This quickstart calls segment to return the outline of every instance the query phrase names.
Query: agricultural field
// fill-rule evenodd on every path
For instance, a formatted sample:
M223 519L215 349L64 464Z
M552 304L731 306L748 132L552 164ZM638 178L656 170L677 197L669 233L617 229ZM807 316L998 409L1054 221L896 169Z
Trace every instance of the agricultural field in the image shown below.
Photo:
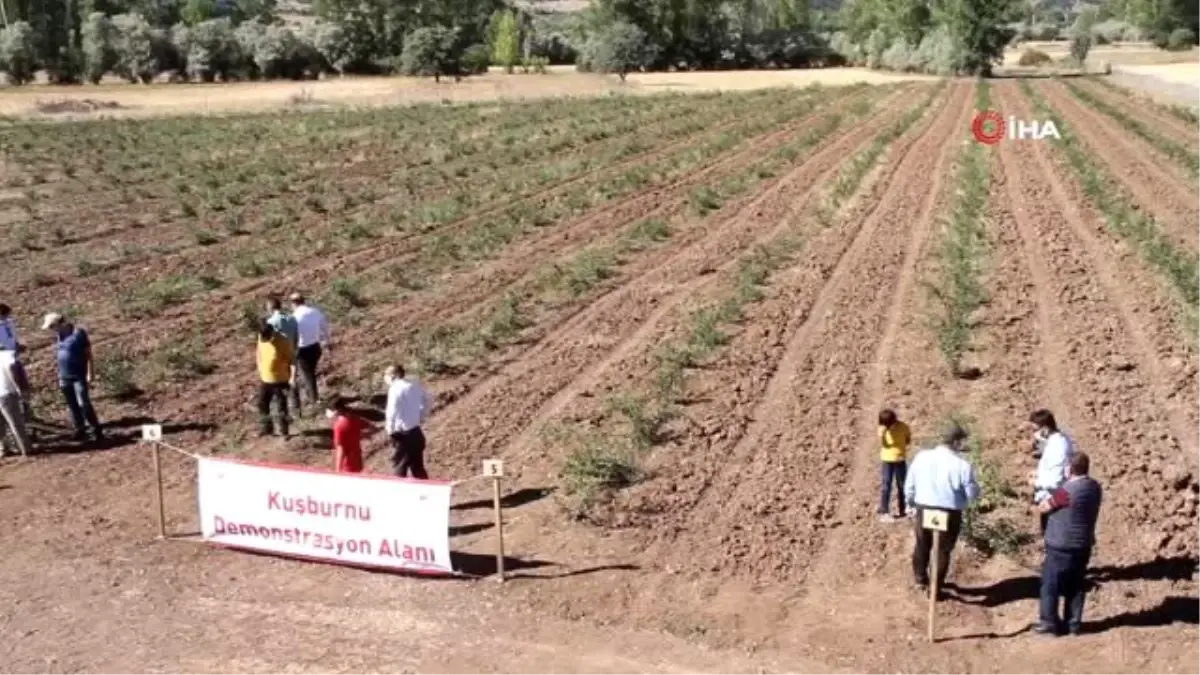
M0 461L0 627L0 664L21 671L518 671L1193 672L1197 663L1198 281L1200 202L1195 111L1150 103L1104 80L922 81L698 93L162 119L5 123L0 127L5 299L17 314L42 421L62 425L48 338L34 322L51 309L76 317L94 336L99 414L113 425L111 447ZM141 422L161 420L172 444L200 453L318 466L330 461L322 420L311 419L290 440L254 438L253 322L269 292L306 291L335 322L324 387L371 399L388 362L406 362L437 396L427 461L435 478L469 479L486 457L506 460L508 583L420 580L154 540L153 475L148 453L133 440ZM933 647L924 644L926 601L910 586L910 526L877 522L876 413L894 406L925 442L950 418L967 425L985 496L969 516ZM1037 611L1038 525L1026 506L1030 439L1020 422L1037 407L1050 406L1089 454L1106 491L1088 608L1089 634L1054 642L1024 632ZM460 568L478 576L494 573L489 487L471 481L456 487L451 533ZM993 109L1020 119L1054 120L1062 140L975 143L970 133L974 110ZM194 463L166 456L168 525L180 533L197 529ZM368 470L387 471L384 441L369 441Z

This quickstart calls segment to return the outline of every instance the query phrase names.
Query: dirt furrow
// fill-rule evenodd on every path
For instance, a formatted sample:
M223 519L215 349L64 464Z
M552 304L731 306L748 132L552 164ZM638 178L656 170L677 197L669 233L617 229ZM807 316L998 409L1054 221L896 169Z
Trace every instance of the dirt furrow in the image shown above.
M1074 86L1086 90L1092 95L1123 111L1133 117L1140 118L1149 124L1151 128L1179 143L1194 147L1197 143L1200 132L1195 125L1190 125L1167 112L1160 110L1153 101L1141 100L1131 91L1123 95L1086 78L1079 78L1073 81Z
M1044 150L1027 144L1001 145L1001 159L1013 216L1022 240L1025 261L1036 288L1035 300L1040 308L1039 329L1043 343L1050 346L1042 360L1049 379L1062 382L1061 399L1045 402L1057 411L1084 451L1096 458L1094 472L1106 485L1109 497L1101 521L1101 549L1105 558L1123 562L1142 558L1147 554L1195 554L1196 472L1180 465L1187 453L1195 456L1195 447L1185 450L1171 429L1170 417L1155 389L1153 371L1139 365L1139 345L1134 326L1120 308L1134 304L1105 272L1107 265L1093 257L1085 230ZM1011 87L999 86L995 92L1006 108L1028 113L1029 103Z
M112 327L91 318L88 325L96 335L97 347L120 341L138 341L151 348L163 329L164 321L182 329L195 320L198 306L215 301L232 307L272 289L311 288L324 286L330 277L349 269L360 275L387 265L397 264L420 254L421 245L429 236L424 233L405 233L347 253L333 253L322 262L310 265L297 265L294 272L274 275L226 287L209 295L177 305L159 317L153 328L136 322L117 321ZM543 203L587 180L616 173L630 166L650 164L695 143L697 137L711 137L721 133L719 128L706 130L624 160L602 166L573 177L533 194L525 194L485 207L457 220L439 226L436 233L449 236L519 203ZM780 128L743 141L743 149L715 157L704 168L668 183L639 191L628 197L601 206L583 215L581 219L597 219L611 213L637 208L646 209L667 194L693 183L695 175L719 170L752 159L798 125L806 123L808 116ZM226 340L239 336L243 328L234 321L209 328L210 338ZM555 228L541 228L533 235L551 240L563 230ZM165 273L156 265L147 269L159 277ZM30 345L35 351L41 338L33 338ZM843 101L846 97L839 97L828 102Z
M462 293L439 294L426 305L405 303L393 310L393 319L380 319L369 327L347 327L337 338L339 352L356 352L358 348L379 354L391 346L405 343L404 334L411 333L410 326L425 327L439 315L450 316L463 313L457 301L470 302L481 294L486 295L488 285L505 283L506 277L519 278L545 261L527 250L517 249L507 260L507 264L516 268L512 275L495 274L496 280L472 279L465 284L456 284ZM547 246L541 253L548 253L557 247L551 245L570 241L572 232L581 237L602 235L616 227L648 215L644 209L654 207L647 201L639 198L626 209L608 211L604 217L586 218L568 227L565 233L554 237L547 236L538 240ZM225 385L219 385L202 397L188 399L182 408L171 411L173 415L186 414L198 408L206 408L210 414L240 403L240 395L224 393ZM701 171L680 183L678 192L701 182L718 169L728 172L759 157L760 149L745 152ZM673 254L670 249L650 249L638 260L628 265L624 272L631 275L640 275L654 269ZM825 115L813 114L799 124L787 126L783 133L799 133L819 123ZM333 378L351 375L354 368L347 362L332 362L327 372ZM240 344L229 343L211 353L220 363L237 357L221 358L225 353L245 349ZM684 208L686 199L681 192L662 204L667 211ZM849 97L835 102L825 113L831 114L852 104L858 97ZM703 230L689 230L684 242L690 242L703 235ZM462 386L470 387L469 382L458 382L459 391L452 391L448 396L452 399L460 395ZM570 314L579 309L567 306L565 315L555 320L569 320ZM885 98L892 102L900 100L902 93L896 92ZM224 379L230 387L237 385L225 375ZM494 289L498 295L504 293L504 286Z
M445 287L439 287L427 306L416 298L396 310L417 326L441 323L477 314L494 305L505 292L516 284L531 281L541 268L563 259L563 251L571 251L618 236L624 226L654 218L669 220L687 208L690 191L722 175L735 175L762 156L763 148L755 148L699 170L674 183L669 191L633 200L573 222L509 248L501 256L484 262L453 276ZM844 112L856 102L873 99L868 91L866 100L855 94L831 102L828 106L816 108L805 116L802 123L791 128L789 136L802 135L830 115ZM703 228L689 228L682 232L682 239L676 239L676 244L690 242L695 237L703 236ZM634 271L655 266L655 251L632 264ZM904 94L897 92L872 103L883 110ZM401 341L415 331L388 334L382 344L391 345ZM394 318L386 315L376 320L368 331L377 330L393 322ZM831 137L812 150L814 154L831 142ZM778 143L782 137L775 137L774 142Z
M913 361L902 357L898 349L915 331L926 332L928 316L913 295L920 272L917 264L923 257L937 214L944 211L953 193L953 164L964 143L969 142L961 129L966 128L973 104L972 89L967 88L962 107L946 139L936 150L935 178L924 191L913 195L912 216L899 218L911 224L896 277L885 285L893 293L878 310L881 314L870 334L877 336L872 360L863 364L866 374L854 399L860 403L857 411L857 439L851 446L850 465L838 504L835 521L841 529L835 532L822 551L814 575L816 580L836 580L839 585L871 576L895 561L899 545L909 540L905 522L892 533L879 533L875 515L879 497L877 413L898 394L925 389L940 370L936 348L925 353L917 362L927 366L920 374L912 372ZM926 422L937 413L930 409L920 418L914 418L912 423ZM938 394L930 393L928 398L936 402ZM914 431L927 431L918 423ZM924 346L933 346L931 341L924 341Z
M1108 167L1112 175L1127 187L1138 205L1152 214L1176 243L1192 251L1200 250L1200 232L1196 225L1200 220L1200 191L1194 178L1185 181L1173 161L1127 131L1118 128L1113 120L1080 104L1061 83L1050 83L1039 87L1051 105L1063 115L1073 130Z
M645 377L654 370L653 349L667 341L674 327L665 323L665 319L704 298L717 286L728 282L728 275L738 261L736 255L730 255L728 260L718 267L709 269L702 275L676 286L674 295L659 305L632 334L617 343L613 349L592 364L568 385L560 389L542 405L524 431L508 442L502 454L511 457L532 447L541 428L564 414L572 404L593 399L596 393L616 390L631 379L625 373L638 373ZM791 229L797 219L807 218L806 212L819 189L830 182L840 167L833 167L796 197L781 220L762 241L774 240L784 228ZM847 233L827 231L822 236L844 239ZM883 105L880 112L885 111L891 106ZM866 125L856 125L856 129Z
M307 175L294 176L290 185L302 185L322 171L337 171L337 183L344 191L357 185L365 185L377 189L380 174L387 176L386 183L391 186L409 174L429 175L424 171L430 162L422 153L415 162L402 152L401 164L395 167L396 157L389 157L383 160L369 159L341 167L306 168ZM679 125L681 105L654 112L634 133L616 135L585 141L562 152L529 158L521 158L517 163L525 167L532 158L535 162L551 159L557 164L570 157L628 143L631 138L655 138L655 132L662 132ZM153 218L149 204L139 203L140 214L133 223L118 227L108 227L101 232L76 236L53 250L58 259L49 264L64 265L81 252L75 249L94 249L97 239L133 230L146 228L148 220ZM142 232L138 243L143 246L156 245L183 247L178 257L195 265L197 252L214 260L222 259L221 244L199 249L191 242L180 242L178 234L154 222L154 229ZM339 219L350 221L370 211L384 208L399 200L445 192L451 184L443 183L431 188L427 185L418 186L416 190L388 190L392 193L340 214ZM98 220L102 222L123 221L129 218L129 205L119 204L110 208L79 213L41 213L40 218L46 222L58 217L68 217L74 221ZM689 136L709 135L736 125L740 121L738 117L727 113L716 116L712 125ZM481 164L478 152L457 158L437 171L448 176L459 167L474 167ZM617 166L635 162L653 153L654 149L622 159ZM243 213L251 217L262 211L264 203L250 204ZM220 224L212 222L193 223L192 228L219 230ZM15 262L31 258L18 249L13 257ZM475 180L479 177L468 173L460 176L455 173L459 181ZM29 261L41 265L47 264L43 255ZM289 226L300 228L309 227L309 223L294 223ZM532 138L524 142L541 143L554 142ZM492 209L502 208L513 200L507 196L503 204ZM612 115L588 122L593 124L609 119ZM165 199L178 201L179 195L171 195ZM565 133L578 134L579 130L572 128ZM388 148L385 154L395 154L395 149ZM238 240L234 237L226 240L232 244Z
M842 159L870 140L850 130L764 191L722 223L709 227L704 238L675 251L669 260L602 297L546 337L518 361L475 388L437 416L431 428L439 437L467 441L461 444L472 451L450 459L454 466L472 466L476 459L501 449L510 454L517 451L514 441L522 431L535 432L536 421L569 395L555 397L565 389L579 390L579 378L589 367L628 348L632 336L645 335L653 318L662 314L661 307L684 301L716 271L734 264L736 253L769 235L788 214L792 203L818 186L818 180L836 170ZM881 110L873 117L886 119L904 104L899 100L893 110ZM511 401L522 401L522 409L512 410Z
M897 290L908 285L914 256L922 241L952 151L959 143L970 114L970 85L956 82L950 98L910 152L900 159L896 176L846 252L820 264L833 268L811 304L796 312L803 319L787 339L785 351L742 435L733 430L736 443L721 462L725 470L716 475L688 519L706 527L669 546L718 535L720 546L706 546L693 564L702 569L728 569L734 573L794 581L803 575L831 532L846 525L859 501L839 498L842 483L858 473L862 441L855 437L856 421L874 413L862 407L864 379L871 366Z

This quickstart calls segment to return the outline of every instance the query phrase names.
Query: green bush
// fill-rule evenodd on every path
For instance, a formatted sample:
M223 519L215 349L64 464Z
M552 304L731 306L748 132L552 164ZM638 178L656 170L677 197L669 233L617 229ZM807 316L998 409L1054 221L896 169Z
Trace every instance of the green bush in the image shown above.
M0 32L0 68L8 77L12 84L21 85L33 81L38 67L36 55L36 45L37 39L33 29L28 22L16 21Z
M866 46L866 67L874 69L881 67L884 53L887 49L888 45L887 34L881 29L876 29L869 35Z
M1082 67L1090 50L1092 39L1090 33L1081 32L1074 35L1071 39L1070 44L1069 55L1072 62Z
M491 61L491 57L487 46L482 44L476 44L467 48L463 53L460 60L461 65L461 69L464 74L482 74L487 73Z
M1183 51L1191 48L1196 42L1196 34L1188 28L1182 27L1174 30L1169 34L1166 45L1167 49L1173 51Z
M891 45L881 56L882 67L899 72L906 72L919 70L921 65L917 59L915 51L904 38L900 38Z

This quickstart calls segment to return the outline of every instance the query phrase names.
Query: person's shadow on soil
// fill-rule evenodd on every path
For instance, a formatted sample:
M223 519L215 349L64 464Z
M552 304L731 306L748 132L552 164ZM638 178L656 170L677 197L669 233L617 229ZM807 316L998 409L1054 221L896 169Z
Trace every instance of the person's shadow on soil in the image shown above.
M1089 592L1108 582L1141 580L1154 581L1179 581L1193 578L1197 570L1197 559L1192 556L1176 556L1122 566L1112 565L1096 567L1089 570L1087 581ZM1195 625L1200 623L1200 602L1195 598L1171 596L1154 608L1120 614L1094 622L1085 622L1084 632L1098 632L1124 626L1147 627L1183 623ZM1008 579L983 587L956 587L956 594L963 603L984 607L996 607L1014 602L1040 598L1040 580L1039 576L1025 575Z
M1087 578L1089 591L1093 590L1101 583L1139 580L1154 581L1180 581L1193 578L1197 572L1198 560L1193 556L1173 556L1124 566L1110 565L1089 568ZM954 588L965 603L986 607L995 607L1022 600L1039 598L1040 576L1027 575L1003 580L989 586L971 588L963 587ZM972 595L979 599L968 599Z
M554 493L554 488L546 487L544 488L523 488L501 497L501 506L508 509L515 508L540 500ZM451 510L460 511L487 508L492 508L494 503L492 499L480 499L451 505Z
M35 433L35 454L74 454L105 451L129 446L138 443L141 437L140 426L157 422L153 418L141 416L120 418L102 423L104 434L102 440L76 440L72 428L38 419L32 420L30 425ZM216 428L216 425L208 423L168 423L162 423L163 434L167 435L187 431L208 431ZM127 431L133 427L139 427L133 431Z

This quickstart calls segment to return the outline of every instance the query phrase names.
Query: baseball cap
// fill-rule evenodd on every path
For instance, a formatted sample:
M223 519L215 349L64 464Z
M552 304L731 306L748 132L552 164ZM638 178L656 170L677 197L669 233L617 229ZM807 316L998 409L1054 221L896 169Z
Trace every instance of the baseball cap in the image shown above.
M47 330L56 326L62 322L64 318L60 313L52 312L45 315L42 324L42 329Z

